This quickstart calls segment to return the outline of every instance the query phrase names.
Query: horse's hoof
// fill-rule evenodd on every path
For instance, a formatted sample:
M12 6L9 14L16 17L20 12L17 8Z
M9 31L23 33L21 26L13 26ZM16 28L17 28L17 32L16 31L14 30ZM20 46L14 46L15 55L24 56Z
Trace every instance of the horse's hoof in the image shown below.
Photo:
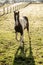
M20 46L20 49L24 48L22 47L24 46Z

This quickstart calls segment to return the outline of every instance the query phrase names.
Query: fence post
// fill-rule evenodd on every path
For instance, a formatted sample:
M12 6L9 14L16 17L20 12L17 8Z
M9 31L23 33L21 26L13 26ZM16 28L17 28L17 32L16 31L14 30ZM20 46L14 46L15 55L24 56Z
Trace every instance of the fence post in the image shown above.
M7 15L8 13L8 6L7 8Z
M12 10L10 6L10 14Z
M5 7L3 7L3 16L5 13Z
M18 9L16 10L19 10L19 6L17 6Z
M14 10L14 5L13 7L13 12Z
M15 6L15 10L17 10L17 6Z

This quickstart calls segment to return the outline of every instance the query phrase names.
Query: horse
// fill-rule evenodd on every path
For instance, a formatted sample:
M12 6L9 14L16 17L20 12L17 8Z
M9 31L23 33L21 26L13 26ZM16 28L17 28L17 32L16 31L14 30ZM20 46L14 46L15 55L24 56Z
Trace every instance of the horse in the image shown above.
M14 15L15 25L14 27L16 35L16 39L17 41L17 36L19 32L21 36L20 39L21 42L24 43L24 38L23 37L24 31L26 28L29 35L29 25L28 18L25 16L24 16L20 18L19 12L20 13L19 11L14 11Z

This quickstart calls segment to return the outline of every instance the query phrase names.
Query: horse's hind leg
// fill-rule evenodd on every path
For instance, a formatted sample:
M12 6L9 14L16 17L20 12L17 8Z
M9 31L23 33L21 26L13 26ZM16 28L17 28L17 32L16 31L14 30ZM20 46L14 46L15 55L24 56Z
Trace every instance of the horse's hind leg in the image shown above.
M27 27L28 36L29 38L29 24L28 22Z

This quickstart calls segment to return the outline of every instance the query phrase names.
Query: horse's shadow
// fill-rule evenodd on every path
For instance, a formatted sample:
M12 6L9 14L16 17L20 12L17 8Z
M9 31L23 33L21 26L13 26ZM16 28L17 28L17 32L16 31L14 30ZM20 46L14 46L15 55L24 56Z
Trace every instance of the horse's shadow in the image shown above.
M13 65L35 65L35 63L32 50L31 45L31 38L29 38L29 54L27 58L26 56L26 52L24 52L24 44L23 47L20 47L18 48L16 53L15 56L13 63ZM28 50L28 49L27 48L27 50ZM19 51L20 51L20 52L19 53Z

